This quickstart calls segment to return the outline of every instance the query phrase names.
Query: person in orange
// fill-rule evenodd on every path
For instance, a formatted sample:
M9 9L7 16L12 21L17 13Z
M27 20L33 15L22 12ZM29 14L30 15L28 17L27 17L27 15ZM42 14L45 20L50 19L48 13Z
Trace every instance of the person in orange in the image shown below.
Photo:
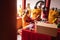
M30 24L32 20L31 19L29 13L29 11L27 9L22 17L22 24L23 28Z
M43 4L44 6L44 2L42 1L38 1L35 6L33 10L32 9L31 18L34 20L41 20L41 14L42 8L41 8ZM39 4L39 5L38 6L38 4Z
M37 17L40 17L41 13L41 9L40 8L36 8L36 7L32 10L31 17L33 20L38 20L39 18Z
M31 15L31 12L30 3L27 3L26 11L27 9L29 12L28 16L29 15Z
M19 16L22 16L23 11L21 5L19 7Z
M49 12L48 18L48 22L52 24L53 22L54 24L55 20L58 20L56 19L59 14L57 10L57 9L52 8Z

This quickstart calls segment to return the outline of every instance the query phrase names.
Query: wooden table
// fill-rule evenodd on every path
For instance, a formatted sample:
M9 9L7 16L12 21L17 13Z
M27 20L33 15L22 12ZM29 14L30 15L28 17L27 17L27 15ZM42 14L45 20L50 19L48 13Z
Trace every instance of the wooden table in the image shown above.
M37 28L36 28L36 31L30 31L30 30L26 30L26 29L22 30L22 40L60 40L60 29L57 30L57 26L55 24L47 24L42 22L37 22L36 26ZM45 25L43 26L44 23ZM42 26L41 26L42 23ZM49 25L51 25L49 26ZM50 26L52 26L50 27ZM52 33L50 34L50 33ZM48 25L48 26L47 26ZM44 27L45 26L45 27Z
M36 32L41 34L45 34L55 37L57 36L57 29L58 29L56 24L50 24L38 21L37 21L35 25L38 26L36 28Z

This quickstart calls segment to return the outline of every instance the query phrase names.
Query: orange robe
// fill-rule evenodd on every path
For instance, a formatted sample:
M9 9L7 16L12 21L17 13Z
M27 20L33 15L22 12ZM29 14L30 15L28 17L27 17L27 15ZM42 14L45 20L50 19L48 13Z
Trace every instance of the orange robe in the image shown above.
M21 28L22 26L22 18L17 18L17 29Z
M21 16L23 12L22 8L19 8L19 15Z
M27 22L30 20L26 13L25 13L22 18L22 26L25 27L28 25L29 25L30 22Z
M41 16L41 9L33 9L31 15L31 17L34 21L38 16Z
M54 10L50 10L49 13L48 18L48 22L52 24L53 22L54 24L54 21L58 15L59 14L58 11Z

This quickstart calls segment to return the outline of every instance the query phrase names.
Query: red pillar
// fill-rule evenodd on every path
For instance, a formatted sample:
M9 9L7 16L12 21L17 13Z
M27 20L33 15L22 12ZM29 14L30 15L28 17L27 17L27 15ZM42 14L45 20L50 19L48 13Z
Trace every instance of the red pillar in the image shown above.
M47 17L48 17L50 6L50 4L51 0L44 0L46 1L45 5L47 8Z
M50 4L51 0L46 0L46 7L50 7Z
M26 7L26 0L22 0L22 9L24 10Z
M16 23L16 19L17 9L16 4L17 0L0 0L0 40L17 40L17 36Z

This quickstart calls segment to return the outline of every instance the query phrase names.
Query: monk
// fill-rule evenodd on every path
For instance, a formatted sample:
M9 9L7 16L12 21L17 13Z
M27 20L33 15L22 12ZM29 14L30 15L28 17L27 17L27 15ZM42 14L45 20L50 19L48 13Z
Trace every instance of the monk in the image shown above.
M29 11L27 10L22 17L22 23L23 27L25 27L31 23L32 21L31 17L30 19Z
M55 10L54 8L50 10L49 13L48 18L48 22L52 24L55 22L53 21L58 19L56 19L59 14L56 8Z

